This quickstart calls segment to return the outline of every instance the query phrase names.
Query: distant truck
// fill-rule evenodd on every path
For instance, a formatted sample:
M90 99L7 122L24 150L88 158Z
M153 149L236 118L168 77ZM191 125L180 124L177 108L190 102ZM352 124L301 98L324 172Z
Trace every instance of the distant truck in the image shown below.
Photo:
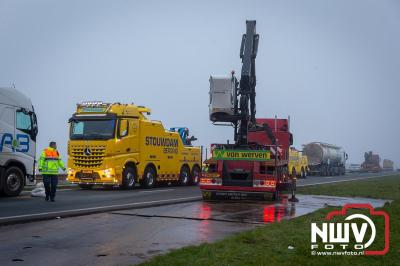
M308 160L309 170L309 175L328 176L333 176L344 175L346 170L345 168L345 164L348 157L347 153L340 147L335 145L325 143L317 142L313 142L307 144L303 146L303 154L307 156Z
M36 137L38 132L37 119L30 99L14 88L0 88L0 193L10 196L18 196L28 181L34 181L35 173Z
M364 157L365 160L364 161L361 165L361 172L374 172L376 173L381 171L382 169L380 165L381 158L380 158L379 154L375 154L371 151L367 152L365 152Z
M174 132L165 130L161 122L148 119L145 115L150 115L150 108L129 104L94 102L85 102L77 105L77 110L70 119L70 138L68 146L68 179L70 183L79 184L82 189L89 189L96 185L101 185L107 187L117 185L125 189L133 189L136 183L140 183L144 188L151 188L158 182L178 182L182 185L197 184L201 170L201 147L191 146L191 141L196 140L187 136L188 130L173 127Z
M288 167L289 175L296 177L305 178L306 178L309 170L308 165L308 160L307 156L303 155L302 152L297 150L293 147L292 146L289 150L289 162Z
M394 163L393 161L388 159L384 159L382 164L383 168L382 166L383 171L394 171Z

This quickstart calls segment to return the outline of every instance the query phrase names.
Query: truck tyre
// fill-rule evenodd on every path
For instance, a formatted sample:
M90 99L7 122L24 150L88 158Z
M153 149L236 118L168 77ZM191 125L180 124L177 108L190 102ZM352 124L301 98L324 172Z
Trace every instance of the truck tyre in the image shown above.
M143 178L141 184L143 187L147 189L152 188L155 186L156 180L156 172L154 168L150 166L147 166L144 172Z
M88 190L92 189L94 185L92 184L79 184L79 186L81 189Z
M191 173L191 177L190 184L193 185L197 185L199 181L200 175L200 169L196 164L192 169Z
M302 169L301 167L301 176L302 178L306 178L307 176L306 172L303 167Z
M295 169L293 166L292 171L292 177L297 177L297 174Z
M122 177L122 188L126 190L130 190L134 189L136 182L136 172L134 168L129 166L128 166L123 170Z
M181 186L185 186L188 185L190 176L190 171L188 167L186 166L182 166L181 169L179 179L179 183Z
M323 169L323 174L321 175L325 176L328 176L328 171L327 167L324 166Z
M19 168L15 166L13 166L6 169L4 177L4 182L3 193L7 196L16 196L20 194L24 186L24 175L23 171Z

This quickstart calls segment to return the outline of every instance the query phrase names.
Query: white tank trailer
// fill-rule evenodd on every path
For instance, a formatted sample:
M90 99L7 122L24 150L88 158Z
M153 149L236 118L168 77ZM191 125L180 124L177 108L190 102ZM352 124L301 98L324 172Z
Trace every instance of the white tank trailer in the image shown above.
M345 175L345 164L348 157L347 153L340 147L330 144L318 142L314 142L303 145L303 154L307 156L309 165L309 175L330 176Z

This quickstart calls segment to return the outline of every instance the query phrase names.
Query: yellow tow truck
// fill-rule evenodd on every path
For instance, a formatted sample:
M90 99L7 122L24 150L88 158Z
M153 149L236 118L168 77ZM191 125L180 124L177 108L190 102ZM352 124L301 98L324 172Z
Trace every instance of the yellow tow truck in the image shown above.
M289 152L289 160L288 167L289 175L294 177L305 178L307 177L308 170L308 160L307 156L303 155L301 151L296 150L294 147L290 147Z
M149 108L132 104L93 102L85 102L77 105L77 110L69 120L70 126L70 139L68 145L68 174L67 178L70 183L77 184L84 189L89 189L96 185L108 187L117 185L125 189L133 189L136 183L140 183L143 187L148 188L155 186L157 182L177 182L181 185L198 184L201 167L201 148L197 146L192 146L191 142L196 140L193 136L189 138L188 128L174 128L170 130L166 130L160 121L151 120L146 117L151 112Z

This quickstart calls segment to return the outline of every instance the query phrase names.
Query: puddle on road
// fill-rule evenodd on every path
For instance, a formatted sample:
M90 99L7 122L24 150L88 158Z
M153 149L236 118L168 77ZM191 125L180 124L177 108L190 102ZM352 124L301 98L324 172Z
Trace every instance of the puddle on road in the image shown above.
M299 202L295 203L288 201L287 197L283 197L280 201L272 202L232 202L227 201L223 202L195 202L169 205L168 208L160 207L113 212L113 214L127 215L154 218L161 218L184 219L214 221L239 223L262 224L266 224L286 220L313 212L327 206L342 206L348 203L370 203L374 208L381 207L390 200L385 200L362 198L352 198L325 196L307 195L297 195Z

